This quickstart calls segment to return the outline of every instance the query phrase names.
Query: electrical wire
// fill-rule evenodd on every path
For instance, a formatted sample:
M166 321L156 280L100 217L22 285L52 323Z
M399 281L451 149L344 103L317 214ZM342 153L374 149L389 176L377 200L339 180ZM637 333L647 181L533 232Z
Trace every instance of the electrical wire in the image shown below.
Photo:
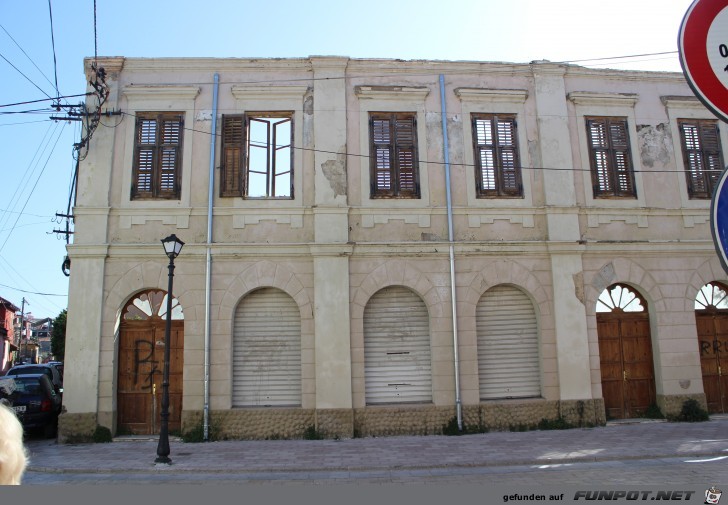
M58 85L58 81L57 62L54 37L53 20L51 1L52 0L48 0L49 13L50 19L50 23L51 37L53 57L54 67L55 84L56 96L59 97L60 95Z
M4 284L0 284L1 287L3 287L17 291L29 294L32 294L44 296L67 297L68 297L68 294L61 294L45 293L26 290L10 286Z
M27 53L5 28L1 23L0 27L6 34L15 44L26 57L33 65L39 72L48 82L49 84L54 85L50 80L43 72Z
M14 224L13 227L8 234L5 240L0 248L0 252L2 252L18 222L22 213L25 209L41 178L44 172L47 167L53 153L61 137L62 132L65 126L64 124L47 158L46 161L33 186Z
M41 88L26 75L14 65L1 53L0 54L0 58L1 58L6 61L9 65L19 73L34 86L50 99L53 100L53 98L46 92Z
M16 106L42 102L47 101L54 101L60 99L80 97L93 95L93 92L89 92L85 93L82 93L71 95L60 96L55 98L49 98L33 100L26 101L13 103L9 104L0 104L0 108Z

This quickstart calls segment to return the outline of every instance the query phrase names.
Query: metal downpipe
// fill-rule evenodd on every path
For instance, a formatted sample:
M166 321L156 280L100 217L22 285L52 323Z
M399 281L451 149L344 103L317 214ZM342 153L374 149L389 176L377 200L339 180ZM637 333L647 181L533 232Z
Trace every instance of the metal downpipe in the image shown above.
M211 300L211 270L212 264L211 249L213 238L213 210L215 158L218 99L219 75L215 72L214 76L212 116L210 158L209 175L208 208L206 255L205 300L204 352L204 397L203 420L203 440L208 442L209 438L210 359L210 334Z
M453 332L454 362L456 409L458 429L463 431L462 412L462 405L460 393L459 364L459 351L457 317L457 307L455 273L454 241L453 218L451 192L450 166L449 155L449 143L447 127L447 119L445 93L444 74L439 75L441 103L442 126L443 132L444 153L446 184L449 252L449 258L451 289Z

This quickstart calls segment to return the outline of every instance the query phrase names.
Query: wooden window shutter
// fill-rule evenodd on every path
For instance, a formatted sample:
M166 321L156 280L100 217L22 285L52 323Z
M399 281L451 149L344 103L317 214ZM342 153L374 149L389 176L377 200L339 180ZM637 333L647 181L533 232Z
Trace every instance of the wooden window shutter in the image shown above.
M181 153L183 132L183 124L182 115L165 113L140 113L137 118L135 128L135 148L132 174L132 199L150 198L171 199L179 198L180 190Z
M153 166L154 168L157 123L156 119L138 117L136 121L136 132L134 166L133 174L132 193L132 197L137 197L152 196Z
M419 186L417 166L416 124L414 116L408 117L394 117L395 133L395 143L397 156L398 176L398 184L397 191L399 196L410 196L415 197L419 196Z
M182 124L180 119L161 119L160 157L158 175L158 192L157 196L161 198L176 198L179 194L179 177L180 163L179 165L182 130Z
M223 115L222 122L221 176L220 187L220 196L223 197L243 196L244 147L245 143L245 120L244 115L240 114L234 115Z
M391 124L389 118L380 118L374 117L370 119L372 163L372 186L371 190L372 194L380 196L385 195L394 196L394 182L393 143L391 128Z
M586 122L590 153L594 197L635 197L636 195L629 140L629 133L626 120L619 118L589 118Z
M498 196L517 197L522 196L522 187L521 170L517 147L516 124L515 116L500 116L489 114L478 114L473 116L472 121L476 166L476 189L479 197L494 197Z
M711 198L715 186L723 170L722 152L721 147L717 122L710 120L680 120L679 124L689 197L707 199Z
M418 198L420 190L419 185L419 173L417 153L416 121L414 113L389 113L387 114L372 114L370 119L371 193L372 197L393 197Z

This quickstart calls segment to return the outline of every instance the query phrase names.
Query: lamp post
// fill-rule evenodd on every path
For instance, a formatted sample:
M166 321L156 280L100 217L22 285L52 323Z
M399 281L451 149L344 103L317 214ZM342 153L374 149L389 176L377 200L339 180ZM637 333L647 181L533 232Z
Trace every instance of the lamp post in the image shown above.
M161 240L163 245L165 252L169 259L169 268L167 298L167 307L165 331L164 367L163 372L160 434L155 463L171 464L170 454L168 424L169 416L169 383L170 349L172 300L174 269L174 260L179 254L184 243L173 234Z

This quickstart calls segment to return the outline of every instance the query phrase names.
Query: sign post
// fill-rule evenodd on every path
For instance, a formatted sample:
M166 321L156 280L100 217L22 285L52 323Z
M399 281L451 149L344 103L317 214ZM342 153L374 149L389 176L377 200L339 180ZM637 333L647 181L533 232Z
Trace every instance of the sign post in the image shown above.
M688 9L681 24L678 37L680 60L686 80L699 100L721 120L728 122L728 0L695 0ZM728 187L726 183L728 171L724 170L714 191L711 206L711 230L715 247L724 270L728 272L728 201Z

